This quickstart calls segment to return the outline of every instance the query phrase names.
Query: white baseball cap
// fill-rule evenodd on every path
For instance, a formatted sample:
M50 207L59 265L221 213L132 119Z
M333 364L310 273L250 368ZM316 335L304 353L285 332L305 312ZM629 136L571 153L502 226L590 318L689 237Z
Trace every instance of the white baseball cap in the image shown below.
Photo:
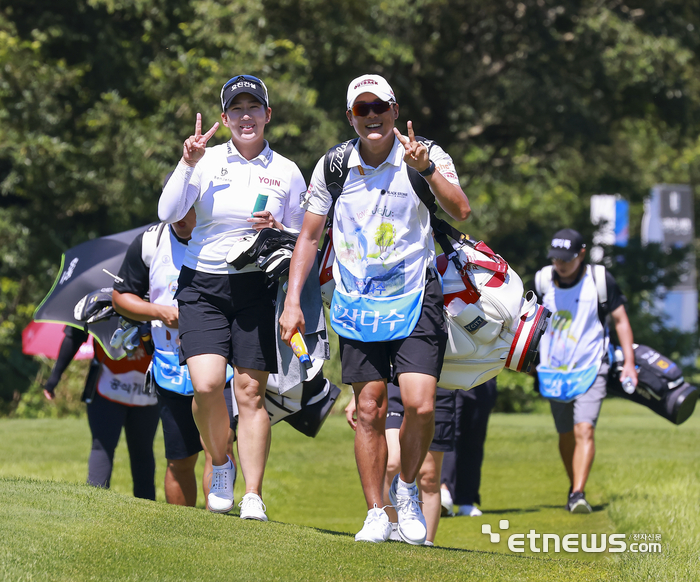
M368 92L373 94L385 102L396 102L393 90L387 81L379 75L368 74L356 78L349 84L347 94L347 109L351 109L356 99L363 93Z

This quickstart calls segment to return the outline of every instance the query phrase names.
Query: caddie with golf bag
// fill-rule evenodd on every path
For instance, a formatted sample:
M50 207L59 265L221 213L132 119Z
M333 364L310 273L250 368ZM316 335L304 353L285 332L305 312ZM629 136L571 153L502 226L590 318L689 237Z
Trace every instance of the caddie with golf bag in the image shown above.
M336 259L333 264L335 287L330 312L333 329L339 334L343 382L353 384L357 405L356 457L368 511L364 526L356 537L357 541L384 542L392 531L383 506L382 493L387 454L384 427L386 415L386 383L393 362L405 408L405 419L400 439L402 453L401 472L391 486L390 497L398 508L399 534L408 543L423 544L426 538L425 520L420 510L415 477L433 437L435 391L448 335L442 312L442 293L438 276L433 267L435 255L428 208L422 204L410 183L408 167L420 174L419 179L426 181L441 206L456 220L465 220L470 212L469 203L461 187L451 158L438 145L430 149L415 139L411 122L407 126L407 137L394 128L400 111L390 84L379 75L365 75L350 82L346 100L346 120L360 138L333 148L335 174L330 182L324 172L326 155L317 163L305 199L306 214L291 262L288 291L280 324L283 339L288 342L299 329L304 332L306 321L300 305L302 287L312 270L328 215L333 219L333 243ZM339 181L345 152L349 155L347 179ZM342 193L334 202L334 182Z
M637 374L634 363L633 334L624 305L626 301L613 277L601 265L590 266L585 263L586 246L580 233L571 229L562 229L553 236L548 256L553 262L536 273L535 283L543 305L552 311L552 321L540 343L540 363L536 369L540 393L549 400L559 438L559 450L571 485L566 508L573 513L589 513L591 509L584 492L595 454L594 433L601 406L605 396L610 363L607 356L608 334L605 322L608 314L614 323L624 360L620 376L633 387L637 385ZM598 297L604 293L606 300L599 305Z

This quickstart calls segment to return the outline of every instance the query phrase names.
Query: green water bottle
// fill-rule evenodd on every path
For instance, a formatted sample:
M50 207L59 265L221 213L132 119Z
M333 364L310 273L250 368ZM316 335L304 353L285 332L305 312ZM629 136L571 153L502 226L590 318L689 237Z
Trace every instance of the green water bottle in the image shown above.
M252 216L257 212L263 211L267 205L268 195L264 194L258 194L253 211Z

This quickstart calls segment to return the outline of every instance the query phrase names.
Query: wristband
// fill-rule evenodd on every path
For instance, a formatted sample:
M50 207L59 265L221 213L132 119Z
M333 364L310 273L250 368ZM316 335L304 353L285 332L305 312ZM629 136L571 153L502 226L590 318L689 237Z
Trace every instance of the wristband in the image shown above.
M435 164L431 159L429 165L424 171L418 173L423 177L428 177L432 175L435 172L436 168Z

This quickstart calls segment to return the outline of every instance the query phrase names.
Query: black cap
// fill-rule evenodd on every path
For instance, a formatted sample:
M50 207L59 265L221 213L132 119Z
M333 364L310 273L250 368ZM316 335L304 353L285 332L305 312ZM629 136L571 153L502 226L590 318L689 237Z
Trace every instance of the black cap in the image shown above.
M265 108L269 107L269 100L267 88L263 82L256 77L249 75L240 75L231 79L222 87L221 94L221 101L222 109L225 113L232 101L238 94L247 93L251 95L259 101Z
M580 233L572 229L564 229L556 232L552 240L549 252L547 256L550 259L557 259L569 261L575 258L585 248L584 239Z

